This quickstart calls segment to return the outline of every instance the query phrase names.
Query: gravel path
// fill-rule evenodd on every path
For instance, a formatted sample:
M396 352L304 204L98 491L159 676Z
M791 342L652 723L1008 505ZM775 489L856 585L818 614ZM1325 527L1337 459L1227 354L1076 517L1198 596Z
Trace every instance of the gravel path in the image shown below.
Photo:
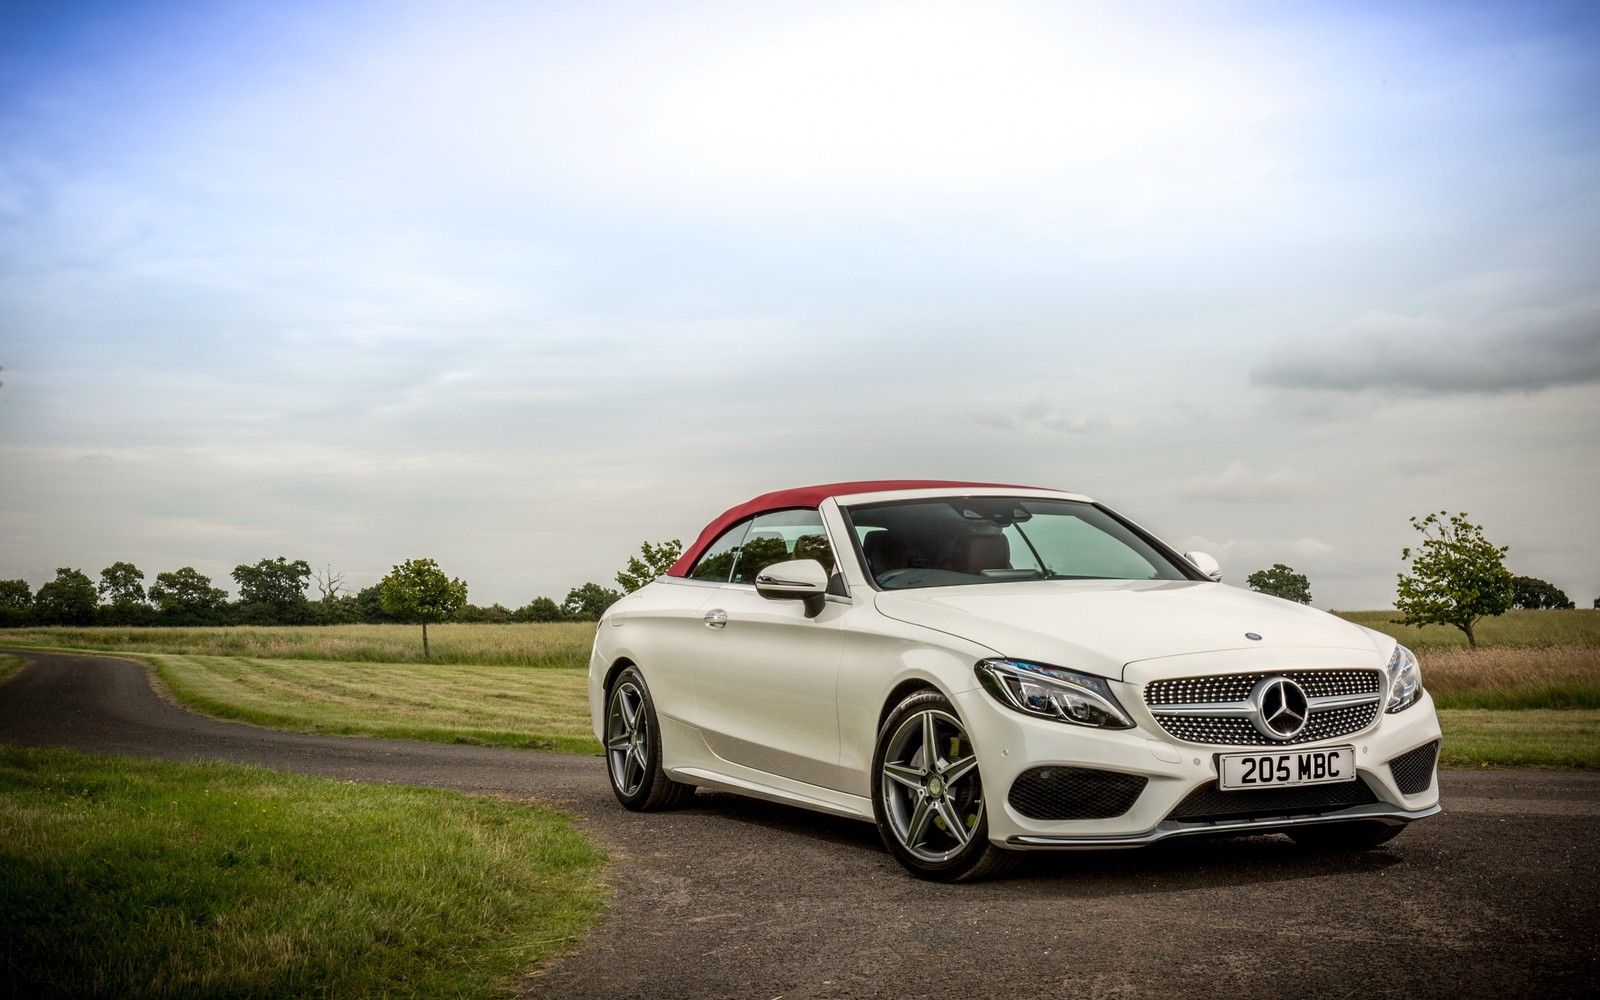
M538 798L580 814L589 833L616 854L614 903L586 946L528 981L528 995L571 998L1074 997L1589 997L1600 988L1600 774L1447 770L1442 777L1446 814L1415 825L1383 848L1362 854L1317 856L1278 836L1172 842L1140 851L1040 855L1008 879L968 886L929 885L909 877L884 853L871 826L727 795L700 793L684 811L639 817L612 800L599 758L460 746L284 733L194 716L154 695L142 665L116 658L20 651L31 664L0 689L0 742L179 760L221 760L339 778Z

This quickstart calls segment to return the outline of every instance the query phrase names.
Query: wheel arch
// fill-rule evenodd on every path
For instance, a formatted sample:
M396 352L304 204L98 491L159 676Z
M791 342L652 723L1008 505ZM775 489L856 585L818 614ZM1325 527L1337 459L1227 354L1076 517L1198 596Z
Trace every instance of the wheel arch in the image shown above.
M922 690L933 691L944 697L954 706L954 702L947 693L934 681L925 677L912 677L901 680L889 691L880 707L874 728L874 738L881 731L891 712L906 698Z
M638 666L636 662L628 657L624 656L616 658L609 666L603 678L601 688L603 693L609 693L616 678L621 672L629 667L639 668L642 676L643 671Z

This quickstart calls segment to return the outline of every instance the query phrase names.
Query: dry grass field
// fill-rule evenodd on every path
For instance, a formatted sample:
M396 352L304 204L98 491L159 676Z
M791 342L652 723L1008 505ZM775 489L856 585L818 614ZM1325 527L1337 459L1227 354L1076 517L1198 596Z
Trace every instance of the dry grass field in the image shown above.
M1526 648L1546 648L1566 646L1600 648L1600 610L1577 609L1573 610L1512 610L1500 616L1481 620L1474 628L1480 649L1499 646ZM1429 650L1447 648L1467 649L1465 634L1452 626L1432 625L1420 627L1394 624L1399 612L1385 610L1381 611L1334 611L1337 616L1392 636L1418 653Z

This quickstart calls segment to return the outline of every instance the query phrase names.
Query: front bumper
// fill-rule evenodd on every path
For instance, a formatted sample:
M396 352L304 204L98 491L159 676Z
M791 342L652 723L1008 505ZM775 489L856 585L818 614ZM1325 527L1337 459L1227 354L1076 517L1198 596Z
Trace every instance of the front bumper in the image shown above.
M1139 702L1134 685L1113 684L1114 691L1137 725L1133 730L1098 730L1025 716L1005 708L979 688L954 697L978 752L991 842L1020 850L1133 848L1187 835L1265 833L1308 825L1357 820L1403 825L1439 813L1437 770L1431 758L1425 771L1405 767L1441 738L1433 702L1426 692L1418 703L1395 715L1380 714L1368 728L1335 739L1293 746L1296 751L1339 745L1355 747L1357 781L1325 803L1315 794L1252 798L1261 792L1220 792L1217 759L1221 754L1265 749L1251 746L1224 746L1182 742L1162 730ZM1097 818L1041 819L1018 810L1011 794L1020 777L1043 768L1106 772L1141 785L1122 812ZM1219 809L1193 809L1191 795L1228 803ZM1300 786L1321 790L1337 786Z

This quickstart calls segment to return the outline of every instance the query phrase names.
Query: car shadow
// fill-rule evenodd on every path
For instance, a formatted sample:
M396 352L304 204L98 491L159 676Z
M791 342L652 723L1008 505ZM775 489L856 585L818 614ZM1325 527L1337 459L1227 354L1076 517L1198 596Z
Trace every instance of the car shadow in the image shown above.
M962 887L958 891L1003 897L1034 896L1104 898L1255 885L1381 872L1404 862L1404 841L1365 851L1332 851L1303 848L1281 833L1244 836L1187 836L1136 849L1025 852L1018 867L1003 876ZM888 855L873 824L732 794L701 790L683 811L740 823L856 851L873 870L862 877L911 878Z

